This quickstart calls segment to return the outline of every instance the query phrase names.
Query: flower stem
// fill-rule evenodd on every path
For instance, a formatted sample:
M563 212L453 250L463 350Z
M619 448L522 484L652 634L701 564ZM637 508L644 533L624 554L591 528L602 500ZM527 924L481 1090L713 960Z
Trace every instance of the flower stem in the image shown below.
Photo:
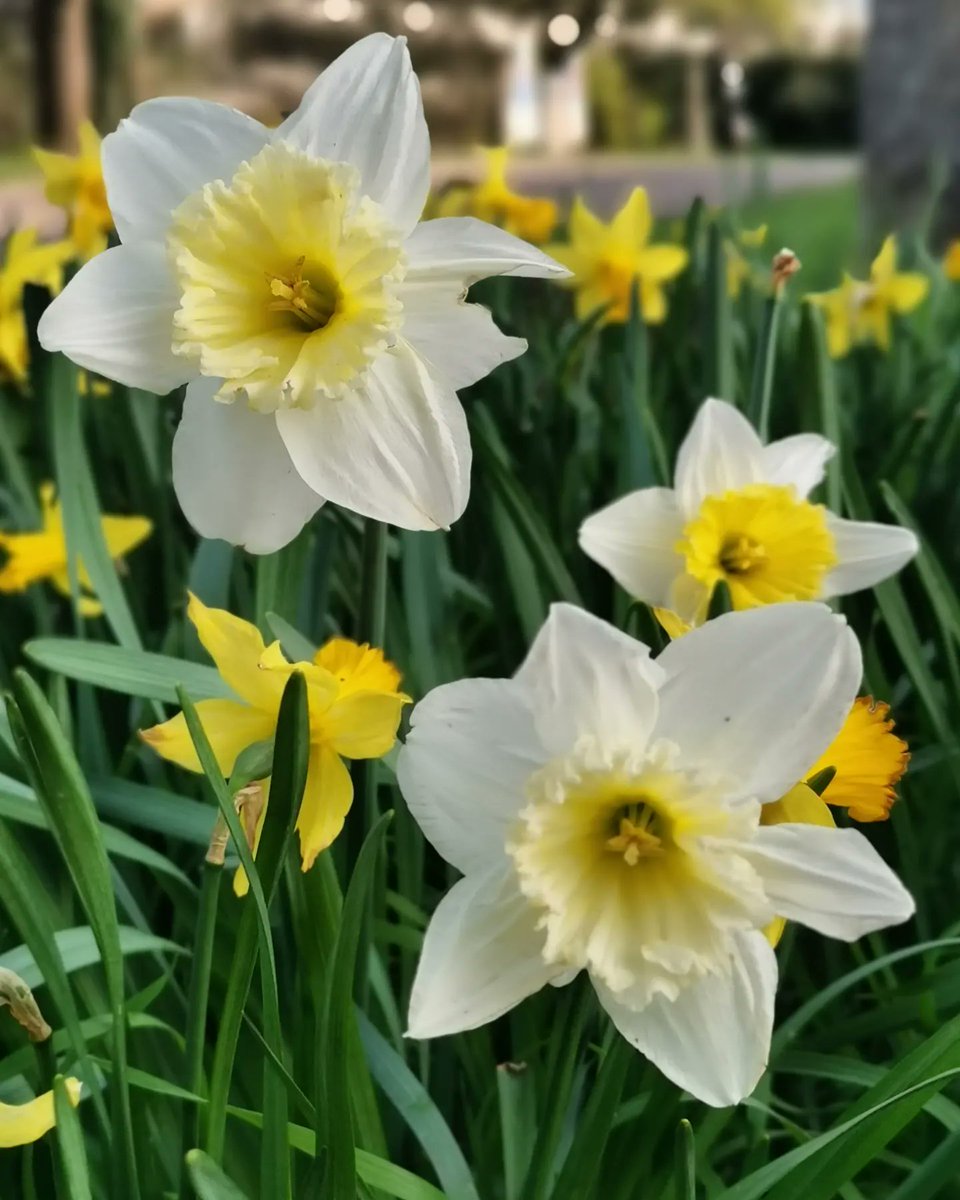
M749 416L761 439L765 444L769 437L770 410L779 321L782 304L781 288L776 288L766 302L761 333L757 348L751 387Z
M203 1060L211 970L220 888L223 870L222 862L205 861L203 867L199 907L188 998L185 1061L186 1066L185 1087L199 1097L203 1086ZM183 1152L198 1147L200 1143L201 1106L197 1104L185 1104L183 1121ZM180 1196L184 1200L192 1193L185 1172L181 1179Z

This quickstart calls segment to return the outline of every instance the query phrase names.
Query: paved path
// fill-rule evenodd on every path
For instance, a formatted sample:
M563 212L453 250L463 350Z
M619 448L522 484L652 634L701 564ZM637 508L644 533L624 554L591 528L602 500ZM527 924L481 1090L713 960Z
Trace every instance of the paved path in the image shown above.
M858 163L853 156L776 156L763 160L724 158L693 160L663 156L576 156L568 158L516 159L510 178L519 189L553 195L566 201L579 191L598 213L609 216L637 183L648 187L656 214L670 216L682 214L695 196L702 196L710 206L740 202L759 190L782 192L845 182L856 177ZM36 224L47 237L57 237L63 228L62 213L45 202L37 180L0 183L0 237L19 225ZM434 177L437 184L475 177L479 161L473 156L443 156L434 163Z

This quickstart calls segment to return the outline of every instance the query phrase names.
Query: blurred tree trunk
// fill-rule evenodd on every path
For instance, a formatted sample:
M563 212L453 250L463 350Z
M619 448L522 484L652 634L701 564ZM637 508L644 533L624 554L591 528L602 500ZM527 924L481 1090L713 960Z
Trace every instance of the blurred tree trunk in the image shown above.
M33 0L33 25L34 83L36 108L35 127L38 140L44 144L75 148L76 131L80 122L89 115L90 91L89 30L88 0Z
M134 19L137 5L130 0L92 0L92 43L96 64L94 91L94 111L96 122L103 131L111 130L130 111L134 101L135 38L134 33Z
M960 233L960 4L955 0L874 0L872 25L866 48L862 81L862 121L865 155L867 204L876 233L918 223L924 215L936 182L946 181L933 220L932 235L936 244Z

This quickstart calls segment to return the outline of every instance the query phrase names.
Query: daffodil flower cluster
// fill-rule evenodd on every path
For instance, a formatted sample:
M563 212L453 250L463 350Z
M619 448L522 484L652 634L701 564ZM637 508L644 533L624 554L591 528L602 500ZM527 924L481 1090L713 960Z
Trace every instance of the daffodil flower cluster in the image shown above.
M619 1032L675 1082L712 1106L738 1103L753 1090L768 1060L778 974L775 945L786 920L846 941L910 918L914 902L860 831L835 824L834 808L864 822L885 819L908 757L883 704L861 694L861 648L845 621L820 602L874 585L902 568L918 550L908 529L847 520L810 498L835 447L807 432L767 444L730 403L706 399L679 450L673 488L647 488L616 499L583 522L579 545L633 597L654 608L674 639L661 654L583 610L556 604L513 678L459 680L434 689L415 706L397 765L398 784L425 837L460 875L429 921L410 1003L410 1036L436 1037L489 1023L547 984L564 986L583 973ZM232 109L195 99L144 102L103 141L101 178L88 130L79 161L42 158L51 194L74 206L73 238L87 262L46 310L38 332L44 346L113 381L162 394L187 385L173 452L173 487L196 532L266 554L287 545L326 501L407 530L444 530L463 514L470 492L471 436L457 393L527 348L466 297L472 283L495 274L555 279L574 289L577 316L614 324L629 319L636 295L644 322L665 321L669 286L689 265L685 247L655 240L648 196L638 187L609 223L576 200L565 239L534 248L555 234L556 206L508 187L503 154L489 153L487 179L448 199L447 215L424 221L431 146L405 41L377 33L351 47L313 83L297 109L273 130ZM394 747L407 697L382 649L334 637L308 661L293 662L250 623L191 597L187 614L232 696L200 701L196 711L225 777L243 752L274 739L284 685L295 670L306 682L310 746L306 787L296 824L305 871L342 831L354 794L347 762L382 757ZM821 304L835 355L867 336L886 347L892 318L923 299L925 278L897 272L894 240L887 241L865 285L850 280ZM62 513L45 488L42 530L2 536L1 591L46 578L69 589ZM182 712L141 733L153 752L191 772L202 769ZM150 533L144 518L104 518L103 534L117 559ZM735 295L746 281L741 250L762 243L762 228L729 251L727 285ZM269 815L269 780L257 780L253 848ZM0 351L17 363L16 336L4 335L0 281ZM90 580L80 563L83 612L95 612ZM735 611L707 620L719 587ZM61 262L54 254L37 269L52 282ZM121 243L103 250L111 226Z

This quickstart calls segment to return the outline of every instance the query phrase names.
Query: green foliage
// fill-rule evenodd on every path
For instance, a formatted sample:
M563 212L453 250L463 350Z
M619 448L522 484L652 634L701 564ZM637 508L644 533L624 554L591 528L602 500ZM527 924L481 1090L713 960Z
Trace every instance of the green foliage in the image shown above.
M923 309L898 323L889 355L863 346L840 364L827 359L819 313L799 301L807 272L792 281L776 309L756 285L729 299L722 247L735 232L728 215L710 219L699 205L685 224L692 265L672 288L667 322L652 328L574 322L566 293L531 281L494 281L475 292L531 349L465 394L475 453L471 502L463 519L444 535L373 529L329 505L282 555L263 561L196 539L174 506L168 474L177 403L127 393L78 398L72 367L37 356L32 399L5 396L4 411L30 414L4 430L0 517L13 529L29 515L25 489L54 476L69 503L68 534L106 605L103 618L84 620L43 584L1 601L0 669L9 719L0 723L0 962L25 976L55 1034L39 1055L4 1020L0 1074L5 1100L50 1090L57 1075L82 1078L85 1099L73 1110L56 1084L59 1129L38 1147L0 1151L0 1196L143 1199L316 1196L370 1200L810 1200L960 1198L960 941L956 916L960 698L960 504L955 481L960 442L960 301L940 277ZM291 834L306 771L306 709L301 677L290 679L275 740L257 746L225 781L195 717L194 702L226 693L184 617L186 590L256 622L300 659L336 632L380 637L414 698L447 679L512 674L552 601L567 598L657 643L657 625L578 550L581 520L629 488L669 483L677 447L708 388L767 422L772 437L820 429L840 446L822 497L845 514L913 525L925 549L899 578L841 605L864 645L869 689L890 704L914 757L891 821L866 831L918 898L917 922L845 947L789 928L778 951L782 980L770 1069L752 1101L735 1110L712 1111L682 1095L611 1031L582 980L536 995L491 1027L425 1044L403 1038L407 1004L426 921L452 879L406 811L387 763L356 775L356 801L341 838L304 874ZM834 283L842 261L832 230L850 211L850 192L841 190L742 212L744 228L771 219L770 249L786 241L803 259L829 246L814 286ZM195 776L156 758L135 732L182 706L205 770ZM101 542L99 512L145 513L156 531L119 574ZM233 805L234 791L271 771L269 819L254 863ZM224 867L202 861L219 815L231 833ZM229 885L239 863L252 881L242 900Z

